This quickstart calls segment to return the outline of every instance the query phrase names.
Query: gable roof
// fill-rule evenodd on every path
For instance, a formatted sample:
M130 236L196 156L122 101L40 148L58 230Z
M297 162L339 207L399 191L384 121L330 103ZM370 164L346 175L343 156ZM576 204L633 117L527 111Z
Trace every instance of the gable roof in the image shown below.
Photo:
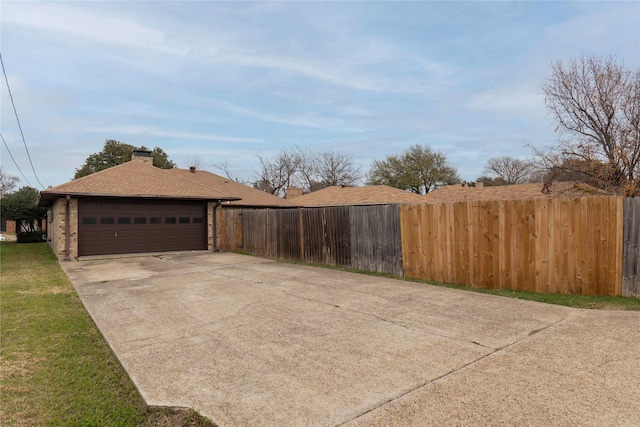
M293 207L297 206L290 201L271 194L248 186L204 170L196 170L193 172L187 169L171 169L170 171L178 176L201 184L241 198L240 200L224 202L223 206L264 207Z
M493 200L506 200L527 199L547 197L561 197L565 196L574 197L579 197L593 195L601 195L600 191L594 188L584 184L573 182L557 182L552 185L550 194L542 193L543 183L518 184L501 186L481 187L471 187L467 185L457 184L445 186L428 193L423 198L423 203L434 203L468 201Z
M132 160L116 166L76 179L64 184L40 192L40 204L48 205L58 197L65 195L80 196L123 197L140 198L163 198L217 200L238 200L240 198L184 178L179 174L173 173L171 169L161 169L137 160Z
M414 203L423 203L423 196L385 185L371 185L373 186L353 187L332 186L297 197L290 199L292 203L298 206L324 206L357 205L393 204Z

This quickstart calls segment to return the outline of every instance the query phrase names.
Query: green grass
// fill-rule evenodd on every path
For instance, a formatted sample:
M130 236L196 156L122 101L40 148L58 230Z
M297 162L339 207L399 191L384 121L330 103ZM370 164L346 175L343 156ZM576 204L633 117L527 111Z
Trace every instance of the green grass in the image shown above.
M184 426L212 426L212 423L191 410L147 407L139 393L86 311L74 289L46 244L18 244L4 241L0 246L0 388L0 425L5 426Z
M560 294L544 294L531 292L507 290L503 289L499 290L481 289L462 285L441 283L440 282L428 281L412 278L405 278L383 273L379 273L361 270L355 270L341 267L297 261L283 260L278 259L277 261L301 265L305 265L374 276L444 287L474 292L540 302L577 308L592 309L617 310L629 310L640 311L640 299L632 297L628 297L618 296L614 297L606 296L592 296ZM252 256L251 254L240 252L236 253Z

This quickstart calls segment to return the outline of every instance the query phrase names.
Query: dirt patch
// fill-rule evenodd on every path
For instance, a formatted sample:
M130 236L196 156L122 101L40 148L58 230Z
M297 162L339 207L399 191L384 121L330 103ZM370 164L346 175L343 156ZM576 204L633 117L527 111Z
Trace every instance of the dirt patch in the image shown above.
M215 424L200 415L192 409L180 407L161 407L149 406L146 419L142 426L143 427L157 427L161 426L166 427L217 427Z

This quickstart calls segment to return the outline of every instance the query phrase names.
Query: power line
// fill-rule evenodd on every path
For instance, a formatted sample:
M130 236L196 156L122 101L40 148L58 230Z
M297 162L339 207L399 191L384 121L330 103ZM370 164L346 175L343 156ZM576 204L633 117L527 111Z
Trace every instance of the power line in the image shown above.
M24 174L18 165L9 148L4 138L0 132L0 137L6 148L9 154L15 165L26 182L31 188L32 186L25 176Z
M4 64L1 53L0 54L0 62L8 91L18 125L27 154L28 158L30 164L35 177L37 181L44 190L46 188L40 181L36 173L27 145L18 115L17 111L12 94L10 88ZM6 147L6 141L5 144Z

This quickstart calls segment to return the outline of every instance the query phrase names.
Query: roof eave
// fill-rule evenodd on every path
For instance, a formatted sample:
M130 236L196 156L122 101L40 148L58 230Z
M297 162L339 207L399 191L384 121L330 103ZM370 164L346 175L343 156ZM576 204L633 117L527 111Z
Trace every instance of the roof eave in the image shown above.
M46 207L51 205L56 198L69 196L74 197L87 197L110 198L142 199L159 200L163 199L180 200L191 200L214 201L238 201L243 199L238 197L226 196L184 196L162 195L138 195L134 194L130 195L116 194L85 193L81 192L61 192L41 191L39 197L37 205Z

